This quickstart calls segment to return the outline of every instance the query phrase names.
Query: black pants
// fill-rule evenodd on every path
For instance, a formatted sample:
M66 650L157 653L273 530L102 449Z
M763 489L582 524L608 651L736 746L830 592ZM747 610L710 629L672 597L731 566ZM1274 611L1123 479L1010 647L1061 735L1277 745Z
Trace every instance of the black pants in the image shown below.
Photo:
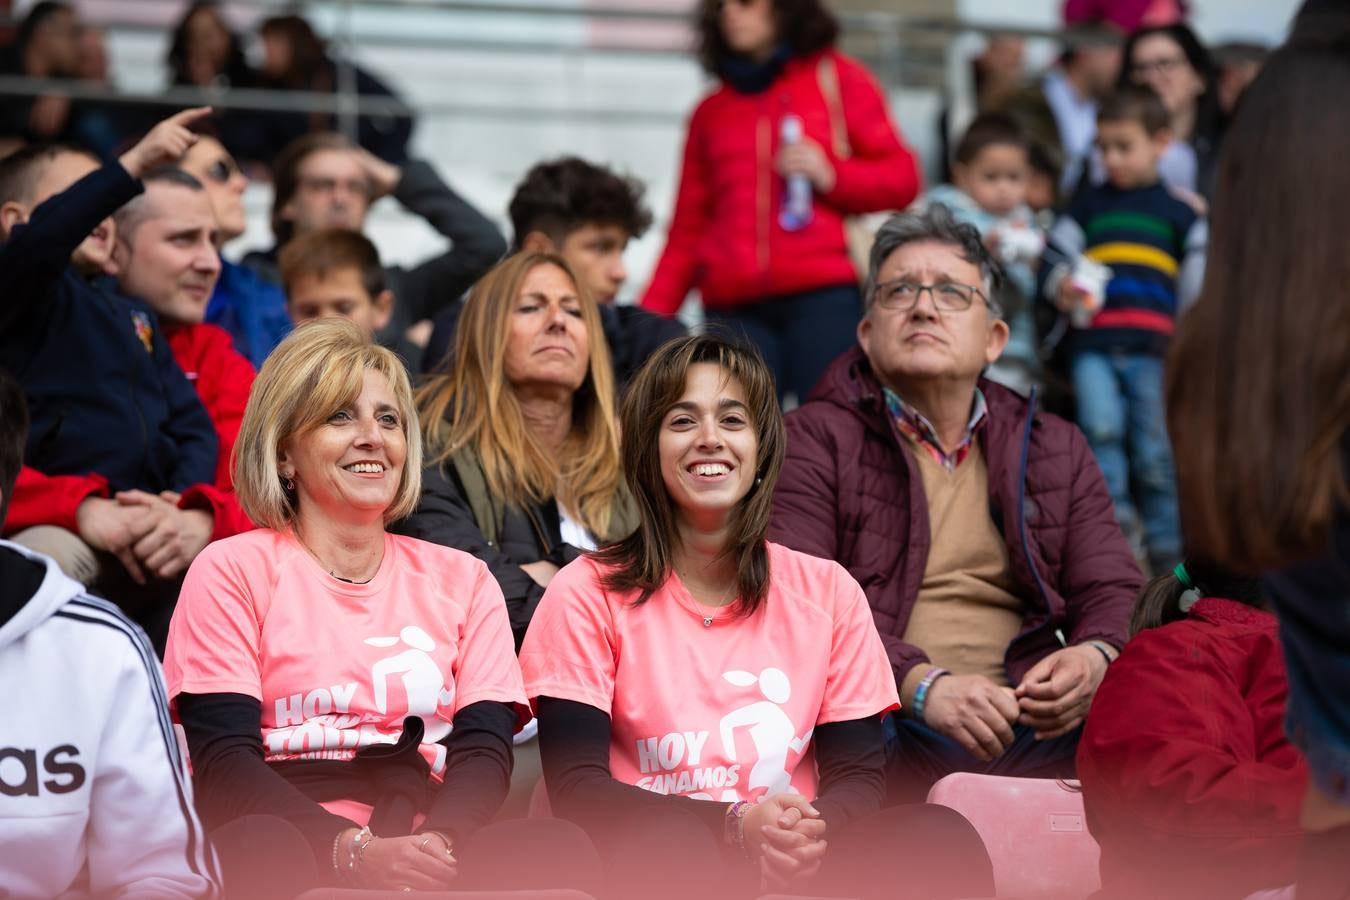
M609 899L641 897L645 900L738 900L766 893L799 893L819 897L846 897L861 900L902 897L918 900L989 896L994 893L992 866L979 836L967 820L949 808L920 804L886 809L826 836L828 850L819 875L806 883L761 888L758 867L727 846L698 818L679 809L625 816L590 830L604 865Z
M145 631L157 655L163 659L171 619L184 578L183 573L167 580L148 575L146 585L137 584L130 576L123 565L114 555L99 552L100 575L91 592L118 605L124 613Z
M862 314L862 299L856 284L847 284L765 299L755 303L706 312L706 320L750 341L758 348L774 375L780 403L788 392L793 393L800 405L832 362L855 344L857 327Z
M467 838L456 850L459 876L445 889L459 891L571 889L599 897L603 886L600 860L589 838L576 825L556 819L515 819L489 825ZM225 897L247 900L291 900L307 890L335 884L330 865L320 864L300 831L282 818L267 816L247 816L222 825L210 835L220 862ZM382 891L390 897L404 896L398 892Z

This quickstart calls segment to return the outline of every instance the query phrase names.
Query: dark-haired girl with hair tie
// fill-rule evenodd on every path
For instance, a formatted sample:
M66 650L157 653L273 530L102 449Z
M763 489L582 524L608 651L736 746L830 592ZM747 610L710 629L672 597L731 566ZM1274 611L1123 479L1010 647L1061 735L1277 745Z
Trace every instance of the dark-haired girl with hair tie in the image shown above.
M1302 833L1297 819L1308 776L1306 765L1282 732L1288 685L1276 618L1264 608L1258 579L1231 574L1213 566L1191 561L1153 579L1142 591L1131 622L1131 638L1099 688L1078 747L1077 760L1091 832L1101 846L1102 898L1236 898L1294 883Z

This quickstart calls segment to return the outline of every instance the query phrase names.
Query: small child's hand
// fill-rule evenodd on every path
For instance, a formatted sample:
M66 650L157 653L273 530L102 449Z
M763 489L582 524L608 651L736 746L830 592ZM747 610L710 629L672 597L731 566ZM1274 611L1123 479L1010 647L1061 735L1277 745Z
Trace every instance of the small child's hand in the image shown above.
M1064 278L1060 284L1055 299L1055 305L1061 312L1069 313L1083 304L1086 297L1086 292L1072 284L1068 278Z
M191 124L210 115L212 111L210 107L198 107L180 112L158 123L135 145L120 157L119 161L125 170L134 178L138 178L157 166L176 162L198 141L198 136L188 128Z

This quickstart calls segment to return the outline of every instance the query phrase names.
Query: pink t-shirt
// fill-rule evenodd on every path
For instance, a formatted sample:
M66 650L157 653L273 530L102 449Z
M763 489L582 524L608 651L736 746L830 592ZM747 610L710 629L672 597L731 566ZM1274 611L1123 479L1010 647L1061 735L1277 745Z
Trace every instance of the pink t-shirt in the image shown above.
M169 696L228 692L252 696L261 702L262 737L266 759L351 759L362 746L397 742L406 715L424 718L427 732L421 749L438 779L445 768L445 748L436 742L448 735L455 712L480 700L519 704L523 715L525 699L503 596L484 563L466 553L407 537L386 534L384 558L376 576L366 584L349 584L329 576L290 533L259 529L209 544L189 568L171 624L164 665Z
M583 556L556 574L533 617L520 656L528 694L586 703L610 714L612 723L610 766L614 779L659 793L726 802L750 800L789 789L814 799L818 780L810 741L816 725L877 715L899 707L895 680L862 589L840 565L769 543L770 587L765 604L750 618L698 605L675 575L642 606L631 605L637 593L610 594L600 585L601 566Z

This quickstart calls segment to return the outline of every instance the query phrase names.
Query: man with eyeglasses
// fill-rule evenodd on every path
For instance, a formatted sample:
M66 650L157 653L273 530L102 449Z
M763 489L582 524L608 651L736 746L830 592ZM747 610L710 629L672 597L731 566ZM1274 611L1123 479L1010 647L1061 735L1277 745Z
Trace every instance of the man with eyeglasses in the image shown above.
M898 802L922 801L932 783L953 771L1070 778L1078 736L1097 686L1126 638L1126 626L1142 578L1112 511L1111 499L1085 439L1075 426L1036 409L1034 392L1030 400L984 379L981 373L1002 353L1009 331L993 298L1002 273L972 226L957 223L948 208L934 204L926 213L895 215L880 229L870 255L865 316L858 329L858 346L836 361L806 403L787 418L787 458L775 494L771 540L843 564L864 588L888 653L904 708L887 719L891 797Z
M410 268L385 266L386 282L395 299L390 322L376 334L379 341L399 353L412 372L420 371L424 348L431 333L430 319L458 298L507 251L506 242L493 223L445 184L427 162L412 159L400 167L384 162L336 133L318 132L297 139L280 152L273 166L274 194L271 221L277 244L271 250L249 253L242 261L266 280L279 284L278 253L293 237L332 227L363 231L370 206L381 197L391 196L451 242L451 248Z

